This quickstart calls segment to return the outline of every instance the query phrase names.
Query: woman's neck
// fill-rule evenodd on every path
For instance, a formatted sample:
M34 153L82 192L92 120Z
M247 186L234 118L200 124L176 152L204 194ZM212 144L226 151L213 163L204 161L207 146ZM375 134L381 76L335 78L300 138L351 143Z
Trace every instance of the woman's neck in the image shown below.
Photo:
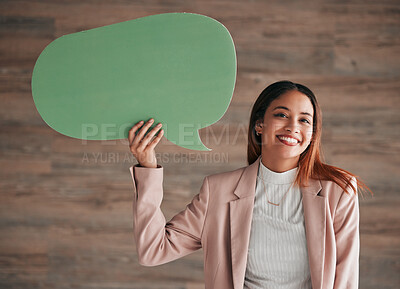
M271 170L272 171L280 173L290 170L298 166L299 157L295 158L285 159L279 158L281 159L275 159L271 156L267 156L266 154L262 154L261 160L264 166Z

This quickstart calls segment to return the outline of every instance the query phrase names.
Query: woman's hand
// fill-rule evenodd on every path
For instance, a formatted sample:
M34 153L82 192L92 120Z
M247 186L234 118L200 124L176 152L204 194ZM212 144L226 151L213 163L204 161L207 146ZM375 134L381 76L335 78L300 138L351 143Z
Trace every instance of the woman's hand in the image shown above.
M144 136L149 128L153 123L155 119L150 119L140 130L136 135L136 131L144 124L143 120L137 123L130 129L128 138L130 146L130 150L141 166L151 168L157 168L157 162L155 154L155 147L161 139L165 130L161 130L151 142L151 139L162 126L162 123L157 124L144 138Z

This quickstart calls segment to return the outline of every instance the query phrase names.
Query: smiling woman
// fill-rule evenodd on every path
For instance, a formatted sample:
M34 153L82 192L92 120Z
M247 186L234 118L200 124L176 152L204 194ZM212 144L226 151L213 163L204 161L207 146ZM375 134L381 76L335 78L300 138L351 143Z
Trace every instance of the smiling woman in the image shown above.
M283 172L298 166L299 172L295 182L299 185L306 185L310 178L329 180L340 186L345 192L349 193L348 186L352 191L356 191L356 187L349 181L357 176L343 169L323 163L320 151L322 128L322 113L314 93L304 85L287 81L280 81L272 84L263 90L254 104L250 118L248 136L248 164L253 163L261 154L263 164L277 172ZM357 186L364 191L371 190L362 182L357 179Z
M129 133L130 150L140 163L130 168L135 190L133 205L134 209L134 234L139 261L142 265L151 266L166 263L203 248L205 288L244 289L278 288L293 289L325 289L358 288L359 264L359 213L357 187L370 190L351 173L342 169L321 162L320 149L322 122L320 108L314 94L306 86L288 81L281 81L270 85L260 94L253 107L249 123L248 140L248 166L233 171L206 176L200 191L187 207L166 223L160 207L163 193L163 167L157 164L154 149L162 137L162 130L155 136L161 126L156 127L146 134L153 121L136 123Z

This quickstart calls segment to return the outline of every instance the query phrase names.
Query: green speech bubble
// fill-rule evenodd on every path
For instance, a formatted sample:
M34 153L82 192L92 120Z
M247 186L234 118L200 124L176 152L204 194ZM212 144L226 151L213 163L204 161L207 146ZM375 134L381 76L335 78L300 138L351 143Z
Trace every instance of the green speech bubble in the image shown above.
M129 129L139 121L154 118L156 123L162 122L166 139L182 147L195 150L209 150L200 140L198 130L218 121L225 113L232 98L236 77L236 54L232 38L227 29L219 22L203 15L187 13L167 13L136 19L63 36L50 43L39 56L34 68L32 78L32 93L37 110L43 119L51 128L69 137L88 140L111 140L127 138Z

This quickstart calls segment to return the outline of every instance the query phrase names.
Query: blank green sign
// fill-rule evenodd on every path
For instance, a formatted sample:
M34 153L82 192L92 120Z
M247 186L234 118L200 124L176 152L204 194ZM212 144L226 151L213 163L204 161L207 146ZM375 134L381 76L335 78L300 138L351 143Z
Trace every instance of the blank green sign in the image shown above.
M186 13L168 13L141 18L63 36L50 43L40 55L34 68L32 79L32 94L38 111L45 122L53 129L69 137L88 140L111 140L127 138L129 130L136 122L154 117L156 123L161 122L168 140L182 147L197 150L209 150L200 140L198 130L218 121L225 113L232 98L236 77L236 56L233 41L228 31L222 24L211 18L202 15Z

